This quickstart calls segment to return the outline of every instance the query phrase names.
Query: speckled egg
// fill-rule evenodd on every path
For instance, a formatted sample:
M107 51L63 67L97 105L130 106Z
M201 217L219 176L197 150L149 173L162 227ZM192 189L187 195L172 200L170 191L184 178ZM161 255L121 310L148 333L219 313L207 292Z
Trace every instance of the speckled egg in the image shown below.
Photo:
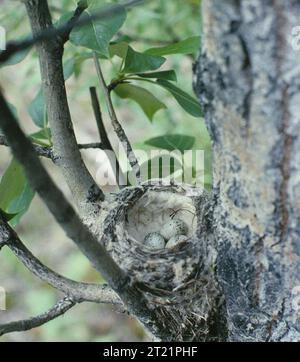
M144 245L153 250L165 249L165 241L163 237L160 233L156 232L152 232L148 234L147 234L144 239Z
M162 228L160 232L163 237L167 240L171 239L173 236L180 235L187 235L188 231L188 228L186 224L182 220L178 219L173 219L169 221L162 227Z
M187 236L185 235L178 235L171 237L167 243L165 247L169 249L174 247L179 244L186 241L187 240Z

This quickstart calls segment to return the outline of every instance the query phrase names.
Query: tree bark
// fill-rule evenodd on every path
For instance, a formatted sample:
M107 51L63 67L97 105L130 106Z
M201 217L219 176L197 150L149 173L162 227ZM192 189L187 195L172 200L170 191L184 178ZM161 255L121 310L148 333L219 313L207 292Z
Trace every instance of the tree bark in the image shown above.
M226 320L225 331L230 341L300 341L300 323L297 300L300 286L300 122L299 116L300 98L300 78L299 55L293 48L290 41L293 27L299 25L300 13L300 2L296 0L223 0L203 0L203 49L195 68L196 74L195 89L204 108L206 123L213 141L214 199L213 221L215 246L217 250L216 278L224 295L225 305L221 316Z
M68 103L65 85L62 60L64 48L63 37L57 36L47 42L42 42L36 46L39 57L43 93L47 110L47 115L51 129L53 141L53 150L57 164L60 168L71 191L74 200L82 213L91 213L96 210L93 204L104 200L104 195L95 182L86 167L83 161L77 144ZM35 0L26 0L25 3L32 30L33 36L37 36L38 34L46 29L53 29L52 19L47 1Z

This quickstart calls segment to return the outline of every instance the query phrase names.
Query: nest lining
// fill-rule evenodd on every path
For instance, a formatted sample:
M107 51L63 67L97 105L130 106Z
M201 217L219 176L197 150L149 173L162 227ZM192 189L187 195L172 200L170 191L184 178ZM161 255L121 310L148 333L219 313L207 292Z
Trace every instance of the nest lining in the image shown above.
M210 319L218 309L219 291L214 275L214 268L216 256L212 231L212 216L213 208L212 195L204 190L201 195L198 190L186 188L182 186L156 185L151 184L124 189L116 195L115 200L110 206L110 210L104 224L104 236L102 240L107 249L115 260L131 279L132 283L142 290L149 303L149 308L153 308L165 323L171 340L205 340ZM187 241L179 244L172 249L151 250L143 245L143 241L148 232L159 231L163 223L173 217L181 217L188 226Z
M196 224L197 220L196 215L196 211L191 199L188 197L169 192L165 192L149 191L141 197L129 211L127 217L127 221L125 225L128 235L143 247L143 242L146 235L152 232L159 232L166 224L175 219L182 220L188 228L187 237L191 238L196 230Z
M165 304L166 300L171 303L182 303L182 297L187 298L190 303L192 295L197 295L195 288L197 289L199 268L201 268L201 249L199 245L199 239L195 236L199 221L196 214L195 197L187 196L186 190L181 186L166 187L160 186L152 186L150 187L142 187L125 190L118 201L118 206L113 208L112 214L109 218L110 225L107 229L106 247L113 257L126 273L151 297L155 297L155 300ZM149 232L159 232L164 224L176 217L187 225L187 235L186 242L182 242L170 249L151 250L143 244L143 240ZM114 219L115 223L113 228L110 221ZM202 284L207 282L201 280Z

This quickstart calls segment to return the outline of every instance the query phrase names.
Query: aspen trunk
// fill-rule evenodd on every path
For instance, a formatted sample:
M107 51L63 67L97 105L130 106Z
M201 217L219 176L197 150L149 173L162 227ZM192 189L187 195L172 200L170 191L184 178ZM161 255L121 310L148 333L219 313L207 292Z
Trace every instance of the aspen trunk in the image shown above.
M216 278L224 296L223 316L226 321L224 332L230 341L300 341L300 323L298 305L300 290L300 68L299 55L292 40L292 29L300 24L300 2L295 0L223 0L203 0L203 46L201 55L195 69L196 74L195 89L205 110L205 119L213 142L214 196L215 203L213 213L214 237L217 253Z

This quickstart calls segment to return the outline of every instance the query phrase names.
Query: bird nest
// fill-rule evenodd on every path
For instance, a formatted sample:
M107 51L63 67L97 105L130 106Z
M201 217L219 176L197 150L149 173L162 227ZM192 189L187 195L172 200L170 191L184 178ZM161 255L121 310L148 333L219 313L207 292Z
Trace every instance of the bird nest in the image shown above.
M182 303L182 299L187 298L191 303L191 298L197 298L198 283L202 285L208 283L204 274L206 253L204 240L205 226L202 222L207 211L204 206L208 201L208 197L205 191L199 194L199 188L196 192L191 188L180 186L145 185L138 187L124 189L117 197L105 222L104 238L105 246L118 264L145 293L153 301L160 303ZM148 235L154 243L147 243ZM173 238L171 244L167 238Z

